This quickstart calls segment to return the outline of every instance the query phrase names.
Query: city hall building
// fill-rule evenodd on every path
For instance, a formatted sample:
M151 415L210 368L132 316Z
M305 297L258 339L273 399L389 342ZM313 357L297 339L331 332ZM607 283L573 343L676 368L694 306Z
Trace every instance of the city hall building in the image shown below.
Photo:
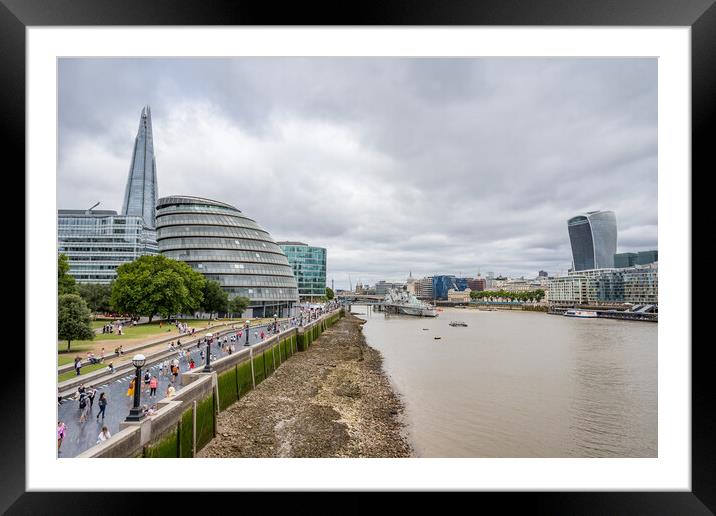
M258 223L233 206L223 202L192 196L175 195L159 199L156 208L157 241L160 253L168 258L183 261L210 280L217 281L230 297L242 296L250 299L249 311L244 313L250 317L269 317L276 313L282 316L289 315L293 306L299 299L299 292L293 271L282 249Z

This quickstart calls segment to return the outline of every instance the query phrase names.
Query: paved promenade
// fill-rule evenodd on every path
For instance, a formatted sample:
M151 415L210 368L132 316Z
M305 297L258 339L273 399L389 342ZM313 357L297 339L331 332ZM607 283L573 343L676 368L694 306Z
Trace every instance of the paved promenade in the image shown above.
M59 458L74 457L95 445L103 424L107 426L112 436L120 430L120 423L126 418L133 403L133 398L126 395L129 383L134 377L134 370L120 378L107 381L108 375L93 385L98 391L86 422L79 423L80 413L78 400L65 399L58 406L58 420L64 421L67 429L59 454ZM141 392L140 404L150 406L165 398L165 393L171 377L160 377L162 360L152 364L154 354L146 356L150 373L157 376L159 383L156 396L150 397L146 391ZM197 343L182 345L182 350L190 349L190 358L194 359L196 365L194 371L202 371L206 360L199 357L202 349L206 354L206 344L197 349ZM261 342L260 335L263 330L266 334L264 338L268 338L266 325L250 327L250 346ZM99 411L98 399L103 391L108 400L105 421L95 419ZM180 373L175 384L177 391L181 385L181 374L189 369L189 361L183 358L179 360ZM216 359L226 356L219 344L214 343L211 347ZM225 336L238 333L239 329L216 330L215 335ZM240 340L234 343L236 353L244 348L245 332ZM178 358L177 352L167 361ZM204 331L196 338L203 337ZM146 366L142 371L142 377L146 370Z

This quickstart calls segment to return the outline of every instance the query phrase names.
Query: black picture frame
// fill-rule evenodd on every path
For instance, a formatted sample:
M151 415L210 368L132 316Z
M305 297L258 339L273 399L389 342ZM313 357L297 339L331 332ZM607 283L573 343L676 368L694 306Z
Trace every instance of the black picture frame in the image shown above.
M213 2L153 0L0 0L0 46L2 123L4 156L15 156L15 171L25 167L25 29L29 26L144 25L331 25L335 26L378 25L470 26L474 25L577 26L690 26L692 39L692 170L716 170L708 130L716 112L716 7L713 0L546 0L538 1L497 0L477 2L470 0L437 1L415 0L389 0L348 4L337 2L286 3L277 5L266 1L217 1ZM716 430L713 388L710 384L709 340L692 345L692 491L682 492L480 493L477 497L499 503L502 510L518 509L539 514L712 514L716 509ZM25 380L24 367L6 367L1 406L5 415L0 438L0 511L11 514L124 513L149 505L150 511L163 510L165 497L130 497L125 493L25 493ZM371 495L352 494L344 512L364 512L372 506ZM299 495L300 504L315 508L314 494ZM92 485L91 478L96 472L88 472L88 477L77 483L77 491ZM691 346L689 341L669 344ZM420 500L423 494L414 492L415 499ZM171 493L172 498L188 495Z

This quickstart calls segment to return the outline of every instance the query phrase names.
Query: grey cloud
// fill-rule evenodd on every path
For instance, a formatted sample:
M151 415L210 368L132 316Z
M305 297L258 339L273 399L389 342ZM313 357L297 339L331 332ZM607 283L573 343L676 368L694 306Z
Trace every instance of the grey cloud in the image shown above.
M617 212L620 251L652 248L657 246L657 63L655 59L570 59L214 58L210 59L61 59L59 66L59 110L58 207L79 208L101 199L104 208L119 208L141 105L152 105L160 195L189 192L230 202L257 220L278 239L297 239L328 247L328 279L335 278L337 287L347 286L348 275L369 281L404 278L407 274L497 272L533 276L537 270L566 271L571 260L565 219L582 211L611 208Z

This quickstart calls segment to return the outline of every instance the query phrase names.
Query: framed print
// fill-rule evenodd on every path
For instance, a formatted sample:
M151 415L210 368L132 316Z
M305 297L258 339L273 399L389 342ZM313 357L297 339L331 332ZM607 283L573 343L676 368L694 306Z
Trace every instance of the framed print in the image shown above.
M361 491L471 491L516 508L552 513L708 514L714 510L713 397L707 383L708 347L691 336L691 171L712 164L706 131L714 111L716 7L708 0L654 6L631 2L605 8L586 2L566 8L555 1L535 5L404 2L363 6L350 19L330 5L273 12L256 4L182 4L85 2L50 3L1 0L6 155L15 154L25 170L26 263L25 367L8 365L4 397L2 510L12 514L77 512L75 490L99 504L123 507L127 491ZM146 466L157 475L136 474Z

